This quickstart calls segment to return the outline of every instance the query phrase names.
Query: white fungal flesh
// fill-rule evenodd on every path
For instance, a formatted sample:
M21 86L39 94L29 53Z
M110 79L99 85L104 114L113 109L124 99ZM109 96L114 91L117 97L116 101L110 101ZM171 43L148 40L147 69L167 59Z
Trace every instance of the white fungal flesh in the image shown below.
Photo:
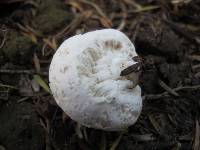
M112 29L105 29L86 33L81 35L74 36L64 41L53 57L50 67L49 73L50 87L54 97L59 106L74 120L85 126L100 129L113 131L116 130L122 130L135 123L141 111L142 106L141 91L140 86L133 87L134 83L126 78L120 76L121 71L137 62L132 61L132 57L137 56L134 46L130 40L122 32Z

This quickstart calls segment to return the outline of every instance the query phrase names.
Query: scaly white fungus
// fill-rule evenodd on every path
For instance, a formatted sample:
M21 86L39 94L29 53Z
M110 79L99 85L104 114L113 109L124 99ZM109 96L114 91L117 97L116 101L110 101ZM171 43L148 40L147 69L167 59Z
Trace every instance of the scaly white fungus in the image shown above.
M88 127L111 131L122 130L135 123L141 111L142 106L141 91L135 80L132 81L125 77L120 75L121 71L132 65L137 63L132 58L137 55L134 46L127 36L121 32L113 29L103 29L74 36L64 41L53 57L50 67L49 73L50 87L57 103L63 110L69 116L74 120L83 125Z

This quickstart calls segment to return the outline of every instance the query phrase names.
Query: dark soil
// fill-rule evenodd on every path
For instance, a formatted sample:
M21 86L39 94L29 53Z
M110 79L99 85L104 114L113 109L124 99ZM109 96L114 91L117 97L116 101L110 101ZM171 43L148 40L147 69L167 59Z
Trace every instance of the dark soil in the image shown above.
M131 0L98 0L70 0L64 1L56 0L2 0L0 3L0 150L94 150L98 149L103 150L109 149L126 150L166 150L171 149L175 150L200 149L200 128L199 124L200 118L200 3L198 0L173 0L169 1L145 0L139 0L135 1ZM137 122L124 133L111 132L107 132L80 127L65 114L61 110L54 101L46 86L48 82L48 68L52 57L59 44L67 38L78 33L82 33L100 28L112 28L119 29L128 35L135 45L138 53L143 58L143 69L139 83L142 89L143 103L144 103L142 113Z

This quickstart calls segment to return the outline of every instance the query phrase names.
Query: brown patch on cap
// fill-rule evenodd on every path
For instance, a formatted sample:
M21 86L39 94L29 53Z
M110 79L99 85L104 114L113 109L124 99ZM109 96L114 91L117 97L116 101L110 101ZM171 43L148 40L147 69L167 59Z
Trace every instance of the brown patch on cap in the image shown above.
M105 40L105 47L107 48L111 48L115 50L118 50L122 48L122 45L120 41L111 40L107 40L106 42Z

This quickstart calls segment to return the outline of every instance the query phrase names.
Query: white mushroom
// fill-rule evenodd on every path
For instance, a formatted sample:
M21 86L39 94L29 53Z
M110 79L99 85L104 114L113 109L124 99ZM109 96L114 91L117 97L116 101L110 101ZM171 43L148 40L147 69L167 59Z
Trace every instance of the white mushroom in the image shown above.
M141 111L142 107L141 89L133 78L138 76L134 73L132 73L133 76L132 81L124 76L120 76L122 70L126 69L128 67L137 63L132 58L137 55L134 46L127 36L121 32L113 29L103 29L74 36L64 41L53 57L50 67L49 74L50 86L53 95L58 105L62 108L64 112L74 120L83 125L88 127L111 131L122 130L135 123Z

